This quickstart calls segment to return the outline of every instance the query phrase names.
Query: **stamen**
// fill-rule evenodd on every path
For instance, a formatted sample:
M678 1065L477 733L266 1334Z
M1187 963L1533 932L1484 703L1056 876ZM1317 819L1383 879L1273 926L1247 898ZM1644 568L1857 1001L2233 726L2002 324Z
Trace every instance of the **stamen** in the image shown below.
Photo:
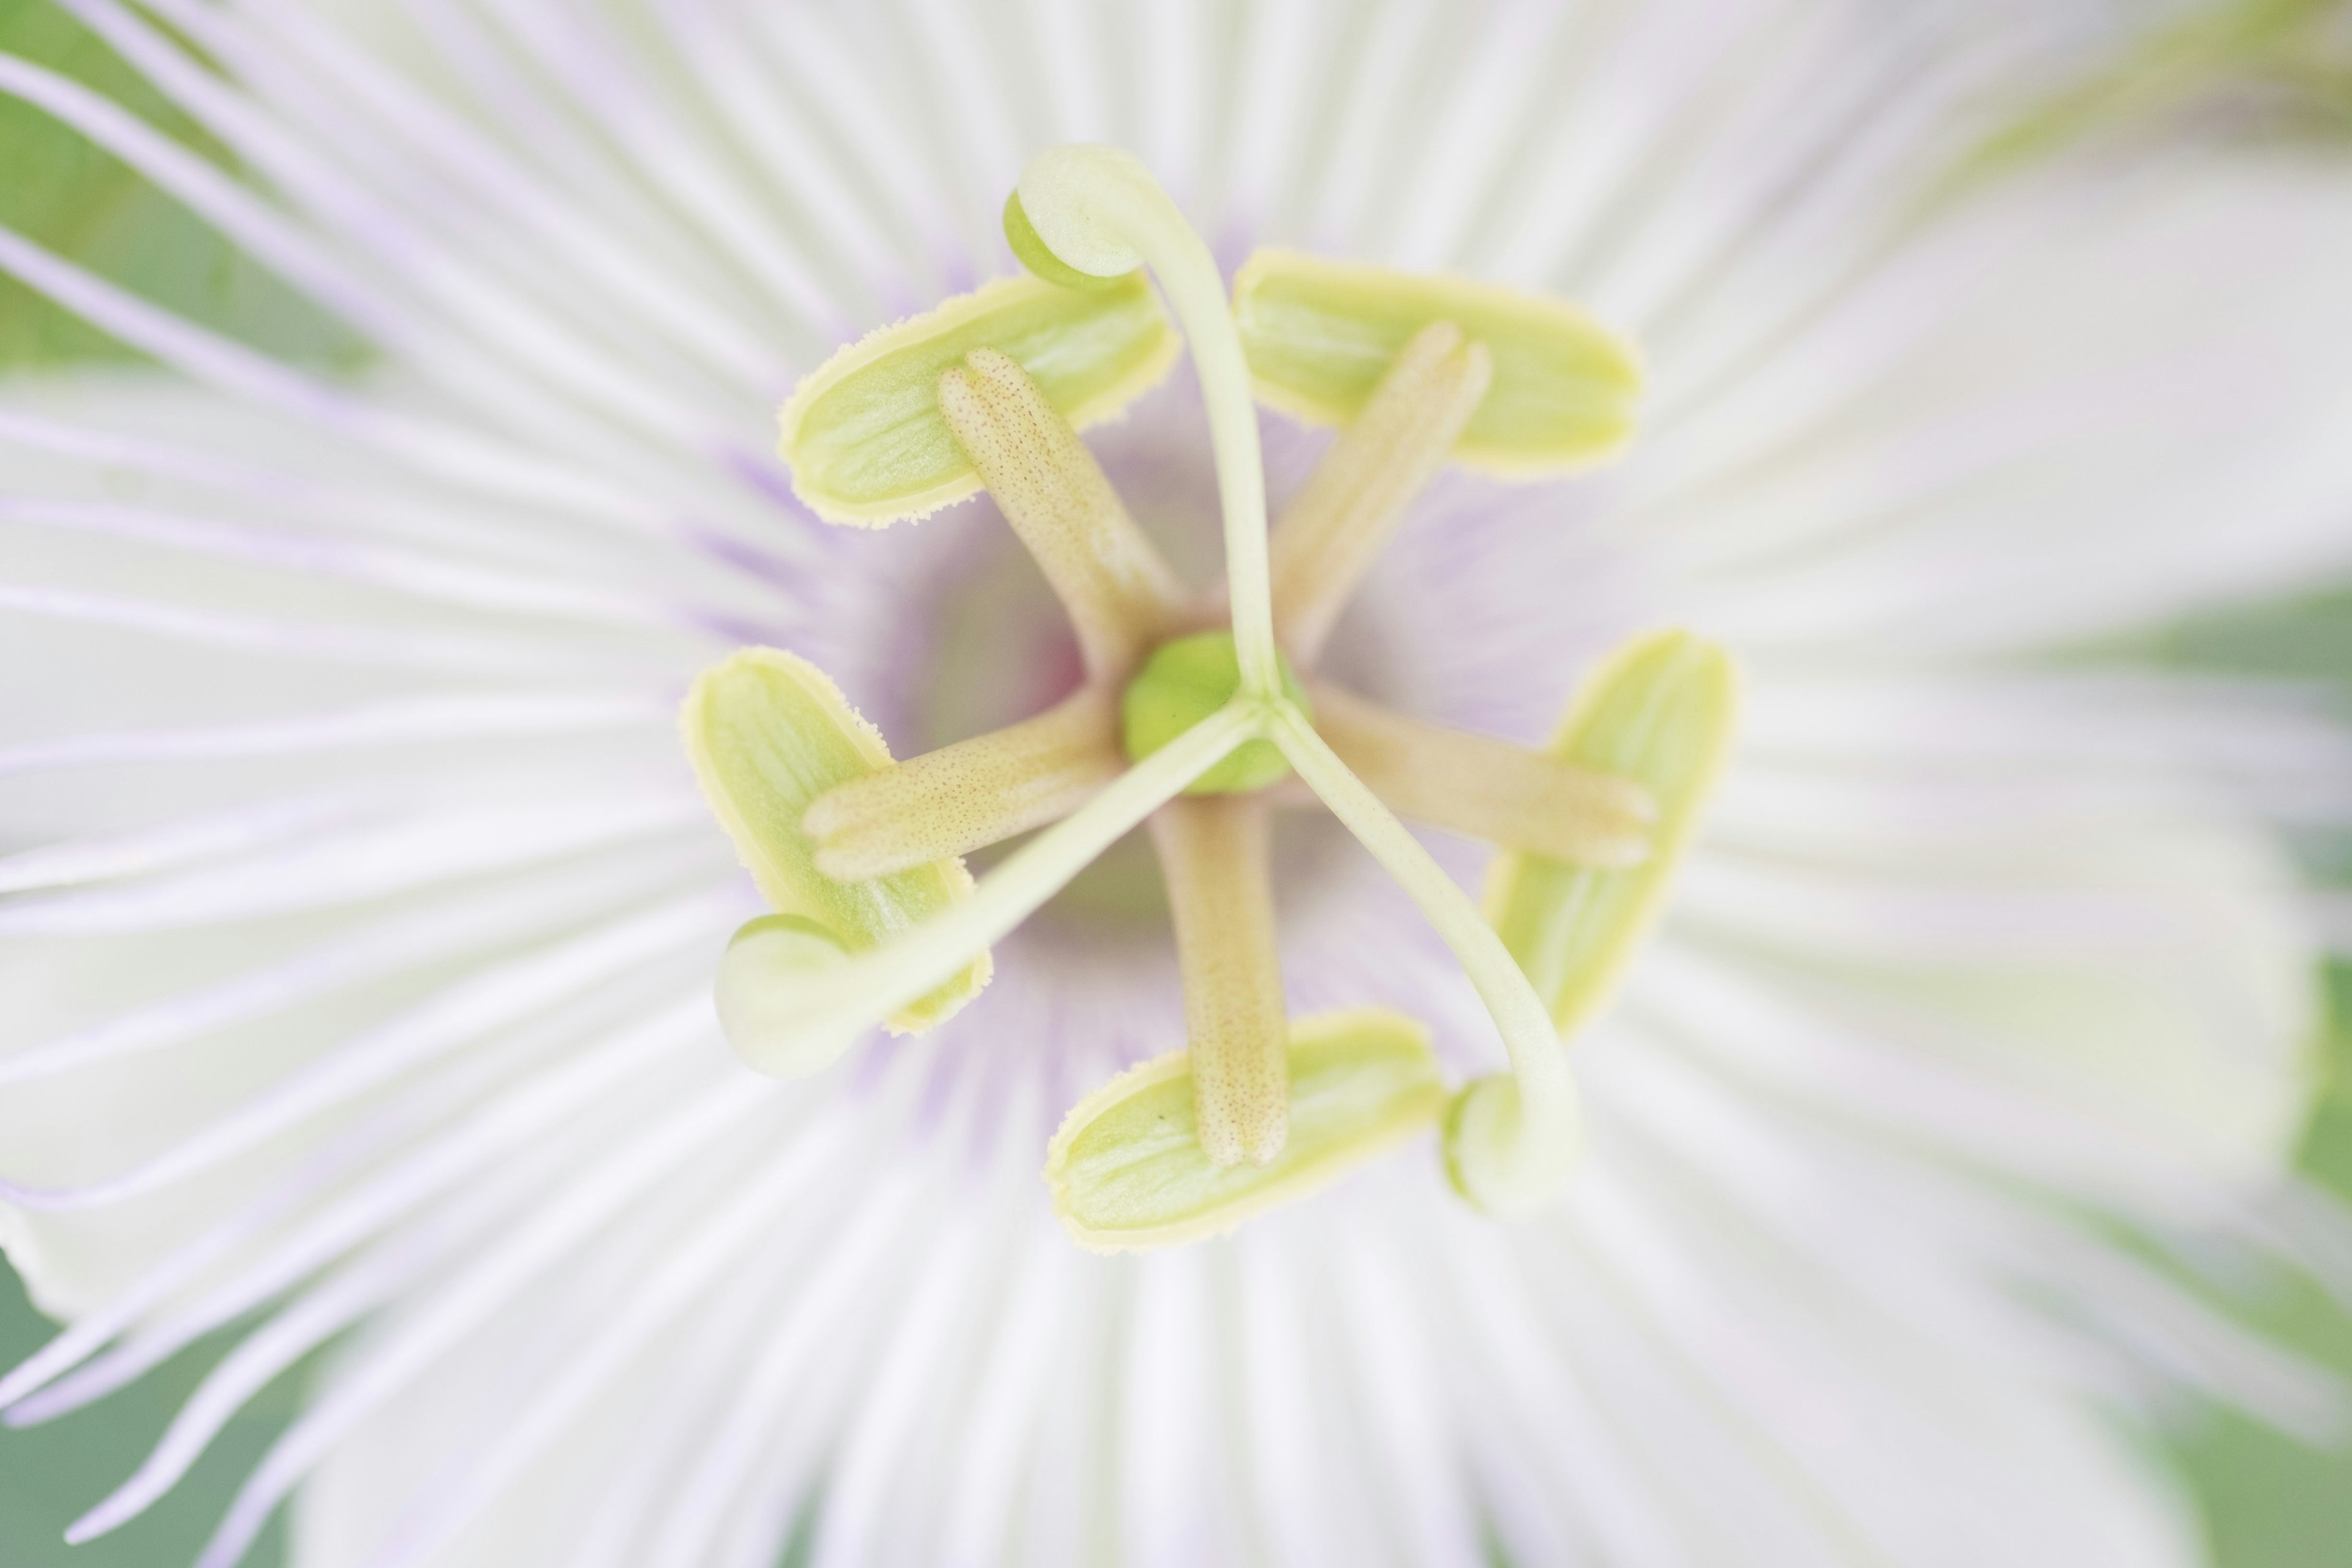
M1308 784L1412 897L1462 965L1501 1035L1512 1068L1508 1075L1474 1082L1456 1101L1445 1127L1447 1167L1463 1195L1493 1213L1521 1212L1549 1200L1562 1185L1580 1150L1582 1139L1577 1091L1551 1020L1511 952L1442 868L1295 710L1276 709L1269 734Z
M1657 813L1645 789L1625 778L1583 767L1492 738L1444 729L1401 715L1334 686L1320 683L1314 689L1316 726L1336 752L1395 813L1496 845L1580 865L1616 868L1638 865L1649 856L1648 828Z
M773 944L748 942L730 948L724 963L741 968L736 983L771 996L754 1028L729 1035L730 1045L753 1068L785 1077L814 1070L833 1059L860 1034L958 973L1042 905L1103 851L1265 723L1259 705L1236 701L1124 773L1078 810L1007 858L971 897L919 923L903 926L888 940L834 968L809 963L804 945L782 952Z
M837 784L889 768L892 761L880 734L854 710L830 679L807 661L777 649L752 647L740 651L698 677L682 708L681 731L698 784L761 892L778 911L800 919L844 952L871 948L891 934L949 910L971 899L973 881L961 862L946 856L874 880L845 886L819 873L802 820L811 800ZM985 984L991 972L984 946L933 977L931 985L894 997L885 1011L900 1031L919 1031L948 1018Z
M1169 631L1185 596L1178 579L1135 523L1087 448L1018 363L998 350L982 348L938 378L938 405L951 434L1018 536L1037 562L1073 621L1088 673L1095 679L1121 679L1145 649Z
M1487 344L1493 356L1492 385L1454 448L1454 460L1487 473L1525 479L1585 468L1618 451L1633 429L1643 378L1633 348L1584 314L1559 301L1454 277L1418 275L1332 261L1286 251L1261 251L1251 258L1235 278L1234 312L1259 399L1310 424L1346 425L1361 415L1382 377L1413 337L1435 321L1453 322L1467 338Z
M1066 816L1118 775L1129 761L1119 746L1114 703L1108 687L1090 685L1045 712L1012 727L946 747L845 784L816 798L803 821L814 844L816 869L835 881L862 881L935 860L961 856Z
M1196 1135L1194 1090L1185 1052L1171 1053L1122 1073L1074 1107L1051 1142L1045 1173L1057 1215L1080 1245L1103 1253L1175 1246L1227 1232L1255 1214L1303 1196L1433 1124L1446 1106L1446 1094L1424 1029L1411 1018L1374 1008L1301 1018L1291 1029L1286 1062L1290 1132L1281 1153L1266 1164L1214 1165Z
M1288 1124L1288 1030L1276 935L1269 852L1269 811L1265 802L1245 796L1176 800L1154 814L1150 823L1169 893L1178 946L1199 1141L1213 1165L1265 1164L1282 1152Z
M1147 280L1139 277L1082 294L1026 278L1000 279L843 348L801 383L780 414L779 453L790 467L795 493L827 521L872 527L919 517L979 491L982 480L950 433L936 403L940 375L978 350L1000 350L1028 367L1046 402L1077 429L1116 416L1165 375L1181 346Z
M1273 614L1283 643L1299 660L1313 660L1370 563L1388 542L1410 505L1442 465L1486 394L1491 377L1491 357L1484 343L1467 342L1453 323L1440 321L1423 329L1407 343L1360 414L1345 427L1273 533L1270 546Z
M1550 752L1566 762L1602 769L1639 783L1656 803L1649 860L1629 870L1585 868L1531 855L1500 855L1490 870L1486 903L1489 918L1566 1037L1607 1004L1618 980L1659 915L1674 872L1729 752L1738 717L1738 668L1722 648L1687 632L1668 631L1636 639L1619 649L1587 679L1564 720Z
M1144 165L1130 153L1106 146L1066 146L1040 152L1024 169L1009 212L1017 212L1035 239L1067 267L1098 278L1115 277L1145 263L1152 268L1184 329L1207 407L1221 494L1233 630L1245 690L1269 696L1280 690L1267 564L1265 479L1249 374L1220 274L1206 247Z

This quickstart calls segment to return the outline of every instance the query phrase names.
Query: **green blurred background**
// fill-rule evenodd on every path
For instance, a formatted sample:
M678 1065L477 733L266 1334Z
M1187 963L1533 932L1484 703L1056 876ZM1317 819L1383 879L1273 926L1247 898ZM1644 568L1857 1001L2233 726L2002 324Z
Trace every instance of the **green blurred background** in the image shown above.
M2343 5L2315 0L2261 0L2207 11L2155 37L2130 58L2052 100L1987 153L1999 164L2126 124L2139 133L2221 134L2297 142L2297 153L2341 156L2352 196L2352 84ZM0 221L172 308L287 359L326 367L358 363L360 346L119 164L24 105L0 100ZM8 1568L168 1568L189 1562L265 1446L298 1407L302 1369L291 1371L231 1424L199 1467L154 1510L121 1531L79 1549L61 1544L63 1527L135 1468L185 1396L234 1337L233 1331L94 1406L42 1428L0 1432L0 1563ZM2352 1563L2352 1452L2315 1453L2223 1411L2194 1414L2161 1447L2199 1500L2221 1568L2344 1568ZM2352 589L2163 630L2125 652L2188 666L2323 682L2352 710ZM79 78L212 155L214 148L48 0L0 0L0 48ZM2334 1024L2326 1042L2328 1074L2305 1146L2306 1170L2352 1196L2352 964L2328 974ZM0 373L131 356L110 340L0 279ZM2275 1333L2352 1380L2352 1322L2315 1290L2288 1290L2253 1309ZM16 1363L54 1331L0 1264L0 1367ZM2352 851L2339 839L2299 846L2316 874L2352 880ZM249 1559L257 1566L282 1562L282 1537L275 1531Z

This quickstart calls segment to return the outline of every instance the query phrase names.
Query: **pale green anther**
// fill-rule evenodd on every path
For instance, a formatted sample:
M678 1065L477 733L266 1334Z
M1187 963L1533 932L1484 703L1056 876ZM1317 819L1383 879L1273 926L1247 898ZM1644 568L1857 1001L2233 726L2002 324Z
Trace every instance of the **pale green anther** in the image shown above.
M1433 1126L1444 1110L1447 1096L1424 1028L1409 1017L1377 1008L1307 1016L1293 1023L1289 1055L1289 1126L1281 1152L1266 1164L1213 1165L1196 1136L1193 1090L1185 1053L1173 1053L1131 1068L1088 1096L1069 1112L1049 1147L1045 1174L1057 1216L1078 1243L1098 1252L1141 1250L1186 1243L1227 1232L1252 1215L1318 1189L1354 1166Z
M893 764L880 733L857 715L830 679L806 660L774 648L741 649L696 679L682 709L681 726L687 751L704 795L769 903L800 923L781 927L759 921L743 929L729 960L787 976L816 973L830 966L811 936L831 942L845 955L862 952L972 896L972 879L960 860L941 860L862 882L836 883L814 868L815 846L801 826L811 801L832 788ZM952 1015L987 983L992 963L984 952L955 977L885 1020L901 1033L923 1030ZM779 931L798 933L782 946Z
M922 314L876 331L839 352L801 383L781 413L779 452L792 471L795 493L827 521L875 527L924 515L978 492L982 483L939 411L937 388L940 375L977 349L997 349L1019 363L1062 417L1078 429L1114 417L1164 376L1181 344L1147 279L1139 273L1080 291L1027 277L1000 279Z
M1492 384L1454 448L1454 459L1469 468L1507 477L1532 477L1578 469L1612 456L1633 434L1643 387L1641 366L1631 346L1580 312L1561 302L1450 276L1411 274L1272 249L1255 254L1234 279L1234 310L1258 400L1312 424L1346 425L1359 413L1409 341L1433 321L1449 321L1492 354Z
M1173 639L1158 647L1126 687L1120 704L1121 738L1129 761L1141 761L1226 705L1239 689L1241 678L1237 649L1231 631L1214 630ZM1290 772L1288 764L1275 743L1259 738L1244 743L1186 788L1187 795L1246 794L1276 783ZM1279 673L1286 697L1312 716L1307 695L1286 660L1280 661Z
M1529 855L1500 854L1490 872L1485 902L1487 917L1549 1008L1564 1039L1603 1005L1662 909L1672 877L1726 761L1736 728L1739 685L1738 669L1725 649L1678 629L1636 638L1612 654L1583 684L1549 750L1556 757L1627 779L1647 790L1657 807L1649 858L1633 868L1599 869Z

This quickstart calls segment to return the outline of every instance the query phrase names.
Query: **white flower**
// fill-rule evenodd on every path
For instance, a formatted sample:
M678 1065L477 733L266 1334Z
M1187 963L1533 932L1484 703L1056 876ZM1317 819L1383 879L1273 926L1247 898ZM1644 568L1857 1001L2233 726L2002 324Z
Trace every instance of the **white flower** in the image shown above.
M2195 1559L2196 1531L2112 1420L2186 1389L2315 1430L2330 1392L2116 1237L2122 1223L2216 1267L2341 1239L2305 1201L2272 1201L2304 1104L2316 940L2261 816L2343 812L2347 749L2293 701L2044 657L2200 606L2300 585L2352 560L2352 214L2338 171L2199 156L2046 170L1940 205L1925 199L2001 99L2067 47L2049 16L1874 5L997 6L418 0L352 33L292 0L63 0L242 161L266 196L34 66L0 61L0 88L84 130L366 336L379 357L356 383L331 382L210 335L10 235L0 265L169 367L13 386L0 404L5 540L0 1241L65 1332L0 1387L17 1420L72 1408L226 1323L244 1336L89 1532L144 1507L274 1373L331 1344L306 1410L250 1478L204 1562L226 1568L289 1496L302 1565L770 1564L797 1534L823 1563L1384 1562L2160 1564ZM1657 939L1574 1055L1592 1149L1558 1206L1516 1221L1474 1214L1419 1144L1218 1243L1129 1259L1083 1255L1054 1226L1036 1172L1055 1121L1088 1088L1183 1037L1168 940L1112 867L1002 944L995 984L949 1024L786 1085L744 1072L714 1027L709 975L727 932L758 907L688 776L672 716L694 672L740 642L776 643L821 665L905 754L1042 707L1066 637L985 503L872 537L814 522L764 454L781 397L842 340L1010 268L997 213L1030 152L1090 138L1132 144L1231 264L1261 241L1492 279L1577 301L1642 345L1653 395L1633 448L1605 473L1526 488L1451 474L1407 521L1339 639L1351 678L1432 720L1532 742L1597 653L1651 626L1687 624L1737 650L1749 676L1743 745ZM1302 815L1280 874L1284 981L1297 1010L1382 1002L1429 1022L1457 1079L1500 1064L1493 1026L1419 914L1346 842ZM1179 377L1091 440L1140 519L1186 566L1214 574L1216 501L1198 390ZM1267 419L1276 510L1323 441ZM1432 842L1465 882L1483 855Z

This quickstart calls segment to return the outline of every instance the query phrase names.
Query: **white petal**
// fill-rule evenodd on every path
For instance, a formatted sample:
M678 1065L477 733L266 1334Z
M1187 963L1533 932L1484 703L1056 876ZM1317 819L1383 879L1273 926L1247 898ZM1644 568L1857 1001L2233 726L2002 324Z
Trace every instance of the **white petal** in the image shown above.
M2334 174L2297 163L2205 160L2105 182L2054 174L1953 213L1743 379L1688 390L1724 393L1661 432L1630 521L1670 539L1707 623L1747 641L1814 648L1865 637L1893 655L1970 655L2080 640L2204 607L2300 588L2352 561L2343 507L2352 472L2339 432L2352 407L2343 367L2352 348L2337 281L2352 265L2352 231ZM1669 360L1661 397L1675 399Z
M425 0L343 35L294 0L213 5L71 0L270 188L252 197L54 85L24 79L356 321L384 359L352 383L277 365L5 237L0 259L177 369L14 391L1 416L14 595L0 659L10 964L0 1086L0 1241L74 1330L12 1385L32 1415L69 1408L242 1311L267 1314L116 1509L163 1485L253 1384L315 1337L355 1329L206 1560L224 1563L290 1490L306 1565L770 1565L800 1529L826 1562L1477 1562L1489 1535L1523 1561L2166 1564L2191 1560L2195 1524L2096 1417L2189 1388L2307 1428L2318 1411L2299 1369L2046 1206L2098 1203L2158 1233L2217 1222L2279 1165L2296 1107L2312 938L2249 802L2341 800L2341 738L2284 713L2216 720L2217 699L1983 668L1978 658L2273 586L2343 559L2342 395L2340 194L2282 171L2051 182L1881 247L1904 195L1965 137L1974 94L2043 69L2052 40L2012 11L1690 0L1628 8L1279 5L1238 13L665 1L648 9ZM919 710L905 605L989 521L940 518L904 553L847 552L785 502L764 458L772 395L836 337L1004 266L996 206L1034 142L1076 133L1141 143L1225 249L1270 235L1577 292L1650 342L1662 392L1654 439L1613 477L1533 492L1444 485L1369 589L1361 668L1433 716L1531 739L1596 651L1641 626L1693 617L1742 646L1757 676L1751 745L1651 962L1580 1051L1597 1111L1593 1167L1566 1210L1510 1228L1464 1215L1417 1150L1222 1245L1139 1264L1070 1254L1034 1180L1042 1131L1088 1086L1180 1032L1169 954L1043 920L1004 944L1005 978L950 1026L791 1089L742 1080L700 1018L700 928L741 891L711 831L677 811L667 704L711 649L789 637L893 725ZM1303 1005L1387 1000L1429 1017L1464 1068L1495 1054L1474 999L1392 889L1306 833L1283 910L1288 985ZM1207 487L1191 388L1175 384L1098 443L1181 531ZM1316 441L1270 427L1270 465L1286 486Z

